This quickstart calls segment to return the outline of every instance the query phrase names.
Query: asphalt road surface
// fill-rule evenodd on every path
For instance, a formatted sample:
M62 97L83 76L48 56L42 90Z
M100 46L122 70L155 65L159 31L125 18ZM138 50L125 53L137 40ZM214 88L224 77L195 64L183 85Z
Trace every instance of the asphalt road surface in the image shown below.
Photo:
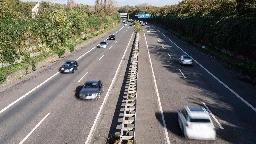
M0 144L9 143L45 143L50 144L65 143L80 144L88 141L88 135L94 133L92 128L101 106L108 99L105 99L106 95L110 89L110 85L115 83L116 70L126 63L121 63L123 57L132 46L127 46L133 37L133 28L128 26L120 26L120 27L108 35L116 33L116 40L108 40L109 44L106 49L102 48L94 48L98 43L108 37L107 35L101 39L97 40L91 44L84 47L80 50L65 58L45 68L26 81L22 81L0 92ZM99 101L79 101L76 96L84 82L89 79L101 79L104 85L104 92ZM74 74L62 74L58 73L58 68L63 64L65 60L76 60L77 58L79 65L77 72L76 70Z
M255 87L235 79L229 75L229 71L224 68L213 59L192 47L163 29L153 25L144 26L144 32L140 34L139 59L138 92L136 106L136 143L140 144L207 143L241 143L252 144L256 143L256 104L255 95L256 91ZM0 100L0 144L28 143L59 144L67 143L72 144L90 143L97 144L104 144L107 138L114 134L118 122L117 119L121 100L120 96L126 69L134 37L133 26L120 26L119 28L109 33L104 37L96 40L90 44L86 45L80 50L42 69L34 74L31 74L28 79L20 81L5 89L1 87ZM200 105L204 106L204 104L210 109L217 133L217 137L215 141L208 141L188 140L183 137L177 121L177 110L185 105ZM98 101L81 101L77 99L77 94L84 82L89 79L101 79L104 85L104 93ZM78 60L79 66L77 71L73 74L62 74L58 73L58 68L63 64L65 60ZM186 53L194 58L193 66L181 66L178 61L179 56L184 54ZM110 40L106 49L100 48L96 48L96 45L113 33L116 33L116 40Z
M140 45L139 70L136 127L136 143L196 143L249 143L251 144L256 143L256 106L255 95L256 91L255 87L230 77L229 72L214 60L195 49L176 37L172 35L163 29L153 25L144 26L144 33L141 34ZM185 105L191 106L196 105L207 106L212 113L212 117L217 133L216 141L210 141L188 140L183 137L177 121L177 110ZM188 54L194 58L193 66L180 66L178 59L183 54ZM148 87L146 90L145 85ZM159 124L155 122L157 120Z

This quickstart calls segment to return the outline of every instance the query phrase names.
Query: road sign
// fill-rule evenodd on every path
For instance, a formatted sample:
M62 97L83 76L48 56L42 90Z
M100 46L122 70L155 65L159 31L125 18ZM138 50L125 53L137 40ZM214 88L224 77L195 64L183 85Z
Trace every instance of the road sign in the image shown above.
M151 16L151 14L138 14L138 18L150 18Z

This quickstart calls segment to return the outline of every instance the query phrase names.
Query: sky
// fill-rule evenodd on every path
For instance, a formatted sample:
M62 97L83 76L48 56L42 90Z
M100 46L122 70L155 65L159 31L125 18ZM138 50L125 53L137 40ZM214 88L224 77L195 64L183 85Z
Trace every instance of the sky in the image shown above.
M113 0L116 1L116 5L118 6L122 6L127 5L134 6L140 4L146 3L150 5L157 6L172 5L177 4L181 1L183 0ZM24 1L37 1L35 2L47 1L57 3L65 4L68 1L66 0L21 0ZM89 5L93 5L95 4L95 0L75 0L76 3L80 3Z

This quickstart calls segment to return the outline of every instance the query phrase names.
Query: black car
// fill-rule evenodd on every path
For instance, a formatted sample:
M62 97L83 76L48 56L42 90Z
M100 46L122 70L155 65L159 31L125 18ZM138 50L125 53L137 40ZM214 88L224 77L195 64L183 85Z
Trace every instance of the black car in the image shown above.
M99 80L90 80L86 81L81 90L79 93L79 99L87 99L98 100L100 97L103 91L103 85L101 81Z
M74 73L74 71L78 69L78 65L77 61L73 60L69 60L65 62L59 69L60 72L63 73Z
M115 35L110 35L108 39L111 40L115 40Z

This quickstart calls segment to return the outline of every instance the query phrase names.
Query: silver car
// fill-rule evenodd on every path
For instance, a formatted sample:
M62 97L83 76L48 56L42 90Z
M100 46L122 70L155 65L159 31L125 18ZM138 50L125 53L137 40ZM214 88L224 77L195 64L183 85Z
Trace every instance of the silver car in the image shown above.
M98 100L100 97L102 93L103 89L103 85L101 81L99 80L89 80L87 81L86 81L84 85L83 86L83 87L79 93L79 99L87 99Z
M108 44L106 41L101 41L103 42L99 42L101 43L97 45L97 48L106 48Z
M181 65L192 65L192 58L190 56L186 55L182 55L179 60Z
M192 139L209 140L215 140L216 136L216 133L215 128L209 114L205 108L196 106L184 106L184 107L178 110L178 122L181 129L182 130L185 137L186 138Z

